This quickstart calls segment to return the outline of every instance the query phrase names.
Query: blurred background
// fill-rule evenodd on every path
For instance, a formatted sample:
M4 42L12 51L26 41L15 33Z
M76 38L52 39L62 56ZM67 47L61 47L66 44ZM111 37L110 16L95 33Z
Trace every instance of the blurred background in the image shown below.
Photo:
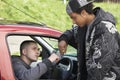
M9 20L22 21L27 21L40 23L41 22L46 24L51 27L59 30L64 31L71 28L72 23L69 17L66 13L66 7L68 0L0 0L0 19L4 18L5 19ZM109 12L113 14L117 22L117 27L120 32L120 0L95 0L94 4L96 8L97 7L100 7L104 9L104 10Z

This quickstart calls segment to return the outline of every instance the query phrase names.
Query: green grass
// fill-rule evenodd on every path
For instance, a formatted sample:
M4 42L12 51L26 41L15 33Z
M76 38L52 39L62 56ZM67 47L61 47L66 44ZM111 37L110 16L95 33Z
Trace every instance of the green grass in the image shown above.
M0 3L0 17L3 18L9 19L11 20L24 21L41 22L42 22L53 28L63 31L67 30L65 29L70 29L72 24L72 23L69 17L66 13L66 6L67 5L63 4L63 0L1 0ZM119 11L120 7L120 4L106 3L95 3L95 6L99 6L103 8L105 11L109 11L110 12L114 15L116 20L117 20L117 25L120 32L120 9ZM3 2L3 1L7 1L7 2L21 10L35 18L36 18L36 20L32 18L31 18L18 10L17 10L14 8Z

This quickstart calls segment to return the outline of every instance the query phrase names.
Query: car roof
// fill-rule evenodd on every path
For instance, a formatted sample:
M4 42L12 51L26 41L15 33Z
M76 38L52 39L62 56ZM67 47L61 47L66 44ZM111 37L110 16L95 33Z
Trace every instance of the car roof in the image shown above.
M58 30L51 28L46 25L42 23L38 24L39 23L27 22L21 22L17 21L5 20L0 20L0 31L1 33L12 34L16 34L14 33L19 34L35 34L47 36L47 35L55 37L59 37L60 36L62 32Z

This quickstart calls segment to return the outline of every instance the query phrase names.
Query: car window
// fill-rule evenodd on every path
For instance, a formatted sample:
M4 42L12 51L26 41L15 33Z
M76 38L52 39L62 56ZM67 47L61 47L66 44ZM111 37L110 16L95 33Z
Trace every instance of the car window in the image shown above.
M9 49L11 57L12 56L20 56L20 45L23 41L28 40L34 40L29 36L23 36L17 35L19 36L15 35L11 35L13 36L8 36L7 39ZM38 46L40 49L41 52L42 50L42 48L39 44ZM41 59L41 57L38 58Z
M8 44L10 53L12 55L20 55L19 50L21 42L23 42L25 40L33 40L28 36L8 36L7 39Z
M42 37L45 41L55 49L58 50L58 39L45 37ZM69 45L68 45L66 54L76 54L76 49Z
M26 40L34 40L33 38L31 38L31 36L13 35L12 36L9 36L7 37L8 47L9 47L10 54L11 56L20 56L20 45L21 43ZM37 62L34 62L31 64L32 67L36 66L37 63L42 61L42 56L40 56L38 57L38 61ZM42 52L42 50L46 51L47 50L42 48L42 46L39 43L38 46L40 48L40 53L45 53L45 52ZM46 53L47 53L47 52Z

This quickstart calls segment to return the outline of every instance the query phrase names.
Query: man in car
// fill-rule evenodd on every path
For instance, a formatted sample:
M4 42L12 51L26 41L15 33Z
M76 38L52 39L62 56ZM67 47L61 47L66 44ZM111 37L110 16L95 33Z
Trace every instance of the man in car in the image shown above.
M67 48L67 44L71 44L72 45L77 49L78 67L78 80L120 80L120 41L119 34L115 26L116 24L116 23L113 16L109 13L104 11L104 10L99 7L93 9L93 5L91 0L70 0L67 5L66 10L73 22L73 24L77 24L70 30L68 30L62 34L59 40L59 44L58 44L61 55L65 53Z
M13 67L15 74L16 77L20 80L39 80L42 75L48 71L52 69L53 65L53 62L57 62L59 59L59 57L55 54L54 53L52 54L51 55L48 59L44 59L43 61L38 63L36 67L32 68L30 66L31 63L37 61L38 58L40 54L40 52L36 42L31 40L25 40L27 41L23 41L20 46L20 57L14 58L13 57L12 64L13 62Z

